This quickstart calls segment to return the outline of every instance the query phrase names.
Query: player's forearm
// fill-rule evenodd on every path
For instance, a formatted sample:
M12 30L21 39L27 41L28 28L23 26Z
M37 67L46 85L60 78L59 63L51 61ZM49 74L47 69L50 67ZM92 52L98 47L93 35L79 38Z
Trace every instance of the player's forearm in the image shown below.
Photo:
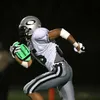
M61 37L67 40L79 51L80 50L80 46L79 45L74 38L69 32L62 28L60 34Z
M66 39L74 46L75 46L78 51L80 50L80 46L79 45L71 34L70 34L68 38Z
M26 68L30 67L32 63L32 59L29 60L31 61L25 62L27 61L22 61L16 56L15 55L15 60L21 65Z
M49 33L49 39L51 39L51 40L56 38L60 36L65 39L69 41L78 51L80 50L80 46L79 45L73 37L69 32L62 28L58 28L58 29L51 30Z

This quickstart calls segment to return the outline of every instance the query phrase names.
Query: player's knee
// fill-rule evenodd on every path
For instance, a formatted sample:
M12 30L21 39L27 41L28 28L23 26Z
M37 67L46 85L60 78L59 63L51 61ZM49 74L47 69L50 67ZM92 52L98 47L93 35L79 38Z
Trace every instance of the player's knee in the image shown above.
M23 90L25 94L29 94L27 92L27 89L24 87L26 86L24 86Z
M23 89L24 93L26 94L30 94L36 92L31 88L33 87L29 88L31 87L27 84L26 84Z
M23 90L25 94L28 94L34 92L33 89L31 90L32 87L33 86L32 83L34 83L36 81L36 79L33 79L32 81L29 82L23 87ZM31 85L32 85L32 86ZM31 91L30 90L31 90Z

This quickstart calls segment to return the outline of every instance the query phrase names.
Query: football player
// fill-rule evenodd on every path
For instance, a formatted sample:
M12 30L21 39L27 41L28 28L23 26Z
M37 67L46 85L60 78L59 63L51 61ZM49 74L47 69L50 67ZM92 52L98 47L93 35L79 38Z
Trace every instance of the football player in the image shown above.
M28 49L30 50L31 56L37 60L37 61L48 69L48 72L46 72L38 76L34 79L33 79L24 86L23 91L33 100L43 100L42 96L37 92L41 90L46 90L50 88L57 88L59 92L60 97L64 100L75 100L74 93L74 91L72 81L73 72L71 67L65 59L64 60L63 54L61 50L57 44L55 43L55 39L60 36L65 39L69 41L73 46L75 51L76 52L80 54L83 53L85 48L82 43L77 42L70 33L63 28L57 28L49 31L48 29L41 26L41 22L40 21L37 17L33 16L25 16L21 21L19 25L19 32L20 40L21 44L23 39L25 39L26 40ZM33 61L32 61L33 59L32 58L28 61L22 60L18 58L15 54L19 50L20 50L19 46L15 48L14 49L14 45L13 44L10 48L10 51L13 57L23 66L27 68L30 67Z

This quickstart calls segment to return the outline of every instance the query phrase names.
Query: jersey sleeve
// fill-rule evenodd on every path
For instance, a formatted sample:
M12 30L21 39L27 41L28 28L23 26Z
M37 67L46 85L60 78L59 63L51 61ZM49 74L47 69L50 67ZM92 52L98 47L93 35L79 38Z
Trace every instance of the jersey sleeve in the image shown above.
M48 40L48 34L49 30L45 28L38 28L38 30L37 28L33 34L32 38L34 38L36 40Z

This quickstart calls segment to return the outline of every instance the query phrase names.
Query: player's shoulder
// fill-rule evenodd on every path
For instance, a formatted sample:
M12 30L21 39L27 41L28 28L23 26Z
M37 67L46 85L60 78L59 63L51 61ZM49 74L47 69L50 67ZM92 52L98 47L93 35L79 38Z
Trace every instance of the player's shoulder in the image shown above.
M42 28L37 28L34 32L32 37L36 39L41 38L48 34L49 30L47 28L41 27Z

